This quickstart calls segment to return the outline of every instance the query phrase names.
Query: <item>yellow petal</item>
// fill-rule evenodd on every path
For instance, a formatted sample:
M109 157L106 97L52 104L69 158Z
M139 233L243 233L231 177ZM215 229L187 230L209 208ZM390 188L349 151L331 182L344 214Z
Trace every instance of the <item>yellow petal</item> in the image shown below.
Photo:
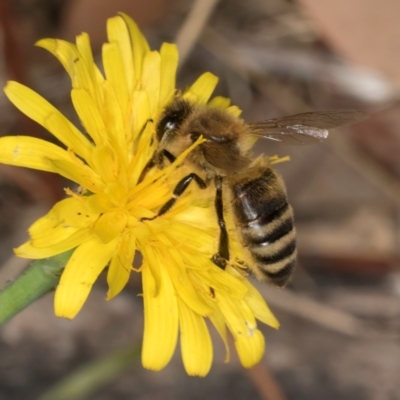
M86 228L78 228L61 223L61 224L52 227L47 230L43 230L39 233L35 234L31 234L32 240L31 238L32 245L38 248L50 248L54 246L67 246L70 248L75 247L88 237L89 232L90 234L90 229ZM66 241L69 244L65 244Z
M75 88L82 88L88 91L93 98L99 95L97 88L95 88L99 73L94 65L95 64L87 64L90 58L87 48L82 56L79 51L77 46L64 40L54 39L42 39L35 44L38 46L44 48L53 54L61 63L71 78L72 86ZM80 45L81 48L88 45L81 42Z
M109 196L104 193L98 193L100 194L96 194L89 196L85 196L86 203L88 208L89 209L94 213L99 213L97 214L103 213L107 211L111 208L113 208L113 205Z
M131 134L128 138L128 149L130 154L135 155L135 159L131 159L130 169L128 174L131 184L135 185L145 165L153 153L149 137L145 128L150 124L151 119L149 98L147 92L141 90L137 90L133 92L132 101L132 105L130 115Z
M103 103L102 92L101 94L100 85L104 80L103 76L96 64L94 60L92 51L90 43L90 39L88 34L84 32L76 37L76 43L77 49L85 67L87 71L88 76L91 82L89 87L85 88L90 94L90 96L97 104L100 109ZM82 84L79 86L83 88Z
M124 122L124 116L118 102L114 88L107 80L102 85L102 89L105 101L105 106L103 110L103 120L105 124L109 143L112 144L114 150L122 166L127 165L128 151L128 142L127 134Z
M151 285L150 287L152 292L151 296L155 297L159 296L159 291L162 285L162 279L163 261L162 257L158 248L151 246L145 246L140 242L141 253L142 251L143 258L146 262L146 268L150 270L149 274L151 277ZM147 290L147 286L145 290L145 287L143 283L143 291ZM170 279L168 276L168 280L170 283ZM139 232L136 232L137 235Z
M117 237L123 230L126 226L127 220L127 213L118 211L116 212L108 212L101 215L94 226L93 231L99 238L102 242L107 243Z
M195 274L201 275L201 279L206 282L212 287L222 293L227 297L231 297L233 299L243 299L247 292L247 288L245 286L242 281L223 270L218 267L209 260L207 261L210 266L208 272L208 276L200 271L194 271ZM204 260L204 264L207 262Z
M138 135L138 134L142 132L143 128L147 122L151 119L151 115L150 108L149 97L146 91L142 90L137 90L133 93L132 104L132 110L131 114L132 122L132 131ZM138 139L137 137L133 137L132 140ZM147 146L149 145L147 139Z
M239 117L241 115L242 111L239 107L235 106L231 106L227 108L226 111L234 116Z
M147 92L149 100L150 106L150 114L154 116L159 107L160 85L160 68L161 60L160 55L157 51L153 51L147 53L145 58L143 62L142 85L143 90Z
M81 185L94 192L99 191L104 185L99 178L93 171L71 152L68 152L61 148L53 144L37 138L20 136L0 138L0 161L7 164L37 169L57 173Z
M135 186L130 193L130 198L134 199L133 204L133 208L136 208L136 206L143 207L152 210L159 207L167 201L171 196L171 189L166 186L165 182L161 182L161 180L157 180L157 173L146 177L143 182L139 185ZM155 224L159 224L161 221L154 221ZM135 211L130 209L130 213ZM157 196L154 196L154 193L157 193ZM153 180L149 179L153 178Z
M123 74L120 78L121 83L123 83L129 93L132 91L135 79L134 72L134 68L132 50L132 43L131 43L127 26L124 20L120 17L115 17L107 20L107 34L109 42L114 44L117 46L119 55L121 56Z
M181 210L179 214L174 217L174 226L176 220L178 228L183 230L187 229L198 228L201 224L201 228L205 228L207 231L211 229L215 233L216 223L213 208L207 207L211 205L213 201L212 198L214 189L212 189L210 199L206 199L205 207L201 207L192 205Z
M140 80L142 75L143 61L146 55L150 50L148 43L135 22L125 13L119 13L120 17L115 18L122 18L126 24L129 32L131 43L133 50L133 54L134 76L136 81Z
M204 376L210 371L213 355L213 351L212 344L208 329L203 317L202 317L189 308L186 304L181 301L178 302L179 306L180 337L182 357L186 372L192 376Z
M128 103L128 86L126 80L125 71L123 62L123 58L117 43L105 43L102 48L102 56L103 62L106 78L111 84L114 88L116 96L118 100L119 106L123 112L126 111Z
M109 183L104 190L104 193L107 194L110 199L114 205L124 205L125 200L126 202L127 190L126 185L123 184L117 181L116 181Z
M217 303L234 338L237 351L242 364L244 366L248 368L258 363L264 354L265 346L263 335L261 333L257 328L256 322L253 314L250 308L242 301L236 300L227 296L216 294Z
M74 232L67 237L51 245L50 244L44 247L38 247L35 242L32 240L23 244L17 248L14 249L15 254L19 257L25 258L36 259L41 259L53 256L59 254L76 247L80 245L86 241L92 236L92 231L88 228L84 229L80 229ZM53 239L57 236L52 236Z
M171 98L174 93L175 89L175 84L177 69L179 58L178 50L175 44L164 43L161 47L160 51L161 59L161 70L160 93L160 106L163 107Z
M107 295L107 300L109 300L116 296L125 286L129 279L132 268L132 265L135 252L135 236L129 230L121 239L119 243L119 247L112 259L107 274L107 281L109 288Z
M144 335L142 353L142 363L145 368L158 371L167 365L173 354L176 346L178 334L178 307L175 292L169 277L165 270L159 265L162 284L160 289L157 294L156 283L150 270L147 265L143 265L142 274L145 320L144 327Z
M89 294L93 284L99 275L109 262L118 242L114 241L107 244L102 243L95 239L91 239L84 243L76 249L67 264L56 289L55 298L55 315L71 319L75 317L82 307Z
M73 82L75 78L75 71L74 60L78 59L80 55L76 46L72 43L63 40L55 39L42 39L36 42L36 46L40 47L45 49L54 55L59 61L63 66L69 75Z
M64 115L38 94L29 88L16 82L9 81L4 90L10 101L22 112L45 128L69 148L77 154L87 160L90 160L90 153L93 147L88 140L82 134Z
M206 72L199 77L188 89L183 96L184 98L189 97L193 98L196 103L201 104L206 104L214 90L218 82L218 78L214 75L208 72Z
M183 245L184 244L192 248L197 250L202 253L212 252L213 248L210 249L210 241L214 242L213 237L210 237L205 230L206 226L202 230L201 226L197 228L193 226L188 224L183 224L175 220L170 229L171 233L178 242ZM204 219L204 225L207 225L210 220ZM188 260L189 263L194 263L192 262Z
M104 80L104 79L94 60L93 55L91 48L89 35L84 32L76 37L76 47L80 55L84 61L87 68L88 68L89 74L92 78L93 82L100 82Z
M94 168L99 176L101 176L104 182L113 182L117 180L119 172L119 160L117 160L112 148L109 144L95 146L92 156L92 161Z
M0 161L6 164L30 168L52 172L59 172L55 166L49 161L56 159L67 161L70 161L70 157L67 151L53 144L43 140L26 136L13 136L0 138Z
M181 252L177 248L168 247L164 253L163 251L164 266L168 271L176 291L183 302L185 302L188 307L201 316L205 316L210 314L212 310L210 306L206 303L193 286L193 281L190 280L190 275L184 263Z
M93 212L90 208L90 203L89 201L90 197L84 196L80 197L73 197L64 199L55 204L51 210L43 217L34 222L29 229L29 233L33 238L38 237L45 232L51 229L58 228L62 229L71 227L74 228L86 228L95 222L99 216L97 212Z
M257 328L252 334L249 338L243 335L237 337L235 341L235 346L240 360L242 365L246 368L250 368L260 362L264 354L265 350L265 340L263 334Z
M230 360L230 351L227 334L227 331L224 317L220 310L216 307L215 306L214 312L209 316L210 320L219 334L221 338L223 341L225 349L225 362L229 362Z
M221 96L217 96L210 100L211 101L207 104L212 107L226 109L230 106L231 102L232 101L228 98Z
M88 206L87 197L79 198L66 198L59 202L44 216L33 223L29 230L31 241L24 244L15 250L18 255L22 257L33 258L43 258L66 251L79 245L91 235L91 231L90 226L98 219L98 213L93 213Z
M82 124L95 143L98 145L104 143L107 137L106 130L102 115L96 101L95 102L85 89L73 89L71 93L72 102Z
M78 158L74 162L57 159L49 161L57 172L59 174L77 183L83 187L94 193L101 192L104 188L104 183L101 179L91 168L83 164Z
M246 302L251 309L257 319L270 326L276 329L278 329L280 325L278 321L271 311L267 305L265 301L258 291L254 288L252 284L246 280L242 283L244 283L248 289L248 293L245 298Z

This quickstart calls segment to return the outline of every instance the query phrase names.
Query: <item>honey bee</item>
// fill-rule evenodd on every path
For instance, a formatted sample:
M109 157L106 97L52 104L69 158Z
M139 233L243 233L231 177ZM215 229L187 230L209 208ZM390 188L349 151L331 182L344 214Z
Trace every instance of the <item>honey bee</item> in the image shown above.
M247 124L241 119L230 114L225 110L215 107L195 105L181 98L177 98L167 106L156 124L156 133L157 149L142 174L142 178L151 167L164 168L166 162L171 163L201 136L206 140L194 149L188 156L185 161L192 171L178 182L171 197L160 209L155 218L167 212L193 181L203 190L213 182L215 189L215 208L220 232L218 250L211 260L223 270L230 259L229 238L223 212L229 209L233 212L235 224L244 247L248 249L254 264L245 266L260 279L281 287L287 284L292 274L296 259L296 234L292 208L288 202L285 186L280 176L271 168L267 157L252 158L251 149L254 143L253 135L290 144L305 144L323 140L327 137L329 129L364 119L366 113L347 110L337 111L309 112L286 117L270 119ZM227 191L231 199L228 205L224 205L223 191Z

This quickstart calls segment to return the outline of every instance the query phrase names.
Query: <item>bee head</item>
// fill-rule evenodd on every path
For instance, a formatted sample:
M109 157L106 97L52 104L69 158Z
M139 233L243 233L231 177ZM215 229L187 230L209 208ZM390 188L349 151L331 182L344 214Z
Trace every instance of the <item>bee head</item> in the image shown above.
M180 128L182 124L188 117L192 112L193 107L186 101L181 99L177 99L166 107L157 125L156 132L156 136L159 143L165 142L170 140L174 133Z

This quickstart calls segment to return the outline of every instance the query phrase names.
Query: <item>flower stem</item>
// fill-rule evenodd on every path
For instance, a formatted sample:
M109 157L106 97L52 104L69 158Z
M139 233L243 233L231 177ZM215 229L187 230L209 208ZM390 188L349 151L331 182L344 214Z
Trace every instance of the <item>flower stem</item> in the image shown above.
M0 293L0 326L13 317L32 303L53 289L57 285L62 271L71 255L74 250L71 250L64 253L45 259L35 261L15 280L3 289Z
M44 394L40 398L40 400L64 400L75 399L73 400L87 399L91 394L116 378L125 370L131 366L140 359L141 349L141 345L135 344L116 351L100 359L89 363L81 367L57 383Z

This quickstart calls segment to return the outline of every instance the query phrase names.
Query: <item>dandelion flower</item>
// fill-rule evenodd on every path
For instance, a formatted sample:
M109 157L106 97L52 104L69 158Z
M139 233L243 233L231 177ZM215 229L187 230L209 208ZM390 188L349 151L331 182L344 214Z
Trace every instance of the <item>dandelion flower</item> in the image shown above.
M16 82L8 82L4 93L17 108L45 128L62 143L63 147L29 136L4 137L0 139L0 162L56 173L78 184L78 189L66 189L67 198L59 202L44 216L35 222L29 229L30 240L14 250L19 257L41 259L74 249L56 288L54 305L56 316L72 319L80 311L100 273L107 267L108 299L115 297L125 286L133 270L142 274L145 323L142 356L143 367L158 371L168 364L175 350L179 336L183 362L188 374L203 376L208 374L214 354L206 319L212 323L224 341L228 358L227 331L231 332L241 363L248 368L259 362L264 352L264 337L257 328L257 319L277 329L278 323L260 295L238 270L240 261L246 258L231 222L227 217L233 258L224 271L210 260L217 248L218 229L212 190L201 190L193 184L163 216L150 220L170 197L174 186L185 174L184 159L200 142L201 138L166 169L151 169L143 180L138 179L155 150L154 135L155 123L168 103L176 96L175 79L178 60L177 47L172 44L162 44L160 51L152 51L136 25L128 16L121 14L107 22L108 41L102 48L103 72L95 65L87 33L77 36L76 45L62 40L44 39L37 43L55 56L67 71L72 81L71 100L85 131L80 130L39 94ZM204 73L182 95L194 103L226 108L227 112L239 115L240 111L223 98L210 99L218 79L210 73ZM139 269L132 268L135 252L142 253L143 263Z

